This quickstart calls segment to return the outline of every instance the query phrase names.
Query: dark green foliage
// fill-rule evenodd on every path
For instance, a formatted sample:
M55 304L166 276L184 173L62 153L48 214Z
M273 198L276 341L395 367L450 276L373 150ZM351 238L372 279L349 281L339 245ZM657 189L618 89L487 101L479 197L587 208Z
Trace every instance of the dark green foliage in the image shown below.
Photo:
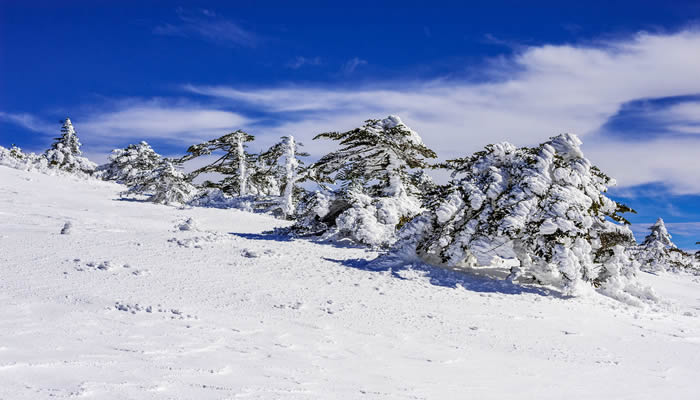
M328 132L317 135L314 139L329 139L338 141L342 148L326 155L313 165L313 178L320 183L332 183L339 180L345 185L354 182L361 184L371 196L397 195L402 188L396 186L413 186L408 173L409 169L428 168L425 158L435 158L436 154L422 143L418 135L413 132L396 117L390 117L384 120L367 120L363 127L344 132Z

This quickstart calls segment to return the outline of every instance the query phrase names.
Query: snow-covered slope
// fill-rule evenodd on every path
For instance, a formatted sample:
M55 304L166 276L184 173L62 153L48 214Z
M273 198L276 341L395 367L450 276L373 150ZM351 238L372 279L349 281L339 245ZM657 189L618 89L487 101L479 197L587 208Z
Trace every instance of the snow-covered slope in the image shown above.
M700 281L688 275L642 275L668 301L656 310L633 308L602 296L564 299L497 281L440 270L369 269L364 261L377 254L358 248L333 246L301 240L291 241L259 234L286 222L239 211L201 208L182 209L117 199L121 187L110 183L78 181L65 176L49 176L0 167L0 398L191 399L436 399L459 398L489 399L516 398L558 399L625 398L632 399L697 398L700 386ZM59 234L66 222L71 222L70 234Z

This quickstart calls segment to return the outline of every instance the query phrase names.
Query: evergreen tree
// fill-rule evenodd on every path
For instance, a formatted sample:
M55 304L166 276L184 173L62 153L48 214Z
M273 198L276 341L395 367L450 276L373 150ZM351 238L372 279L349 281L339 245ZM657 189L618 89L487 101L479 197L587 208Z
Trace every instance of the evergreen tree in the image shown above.
M657 243L666 248L678 248L672 241L672 236L668 232L664 222L662 218L658 218L656 222L649 228L651 232L645 238L643 245L655 244Z
M177 160L165 158L161 160L157 167L145 176L137 180L135 184L128 189L127 194L150 194L148 201L159 204L175 204L173 205L185 204L193 198L197 192L197 189L187 181L186 176L179 170L180 166Z
M223 175L221 180L214 182L208 180L204 182L203 186L221 189L225 194L243 196L250 194L256 194L257 188L251 184L251 178L255 169L256 157L246 151L246 143L255 140L253 136L241 130L217 138L200 144L191 146L187 149L188 154L180 160L184 162L203 156L209 155L215 152L224 153L213 162L190 173L187 177L190 181L202 174L213 173Z
M655 273L658 272L683 270L691 268L694 262L691 255L679 249L672 241L672 237L668 232L664 222L662 218L658 218L656 222L649 228L651 232L646 237L641 245L632 249L636 257L640 264L642 270Z
M580 140L574 135L567 134L558 136L536 148L518 148L508 143L493 144L471 156L446 162L443 166L452 170L453 181L439 189L428 205L428 210L401 229L393 254L451 268L462 268L490 264L494 256L506 258L516 257L521 265L511 270L511 279L527 279L560 287L568 293L575 293L581 288L580 283L586 282L623 296L614 286L622 280L632 279L635 265L619 250L634 237L628 227L610 221L627 222L619 213L633 210L606 197L604 193L613 181L590 163L580 150Z
M143 141L137 144L131 144L123 149L117 149L113 150L109 158L110 162L99 167L98 170L103 180L113 180L128 186L135 186L143 179L147 177L161 162L161 156L155 152L147 142Z
M91 162L86 158L82 157L81 145L78 138L75 130L71 122L70 118L66 118L61 129L62 133L60 137L56 138L50 149L46 151L45 156L49 166L70 172L77 172L92 173L95 168L95 164Z
M339 141L342 148L323 157L309 168L308 177L320 183L322 190L309 195L302 201L301 210L297 223L291 228L292 232L303 235L316 234L328 238L347 238L372 246L386 247L394 243L396 230L422 211L422 190L430 186L429 179L418 171L429 166L424 159L436 157L435 153L424 145L420 136L409 128L395 115L382 120L369 120L360 128L341 133L334 132L319 134L316 138L327 138ZM333 190L324 184L340 183L340 189Z
M314 139L326 138L339 141L342 148L321 158L312 168L317 180L331 183L336 181L351 182L359 182L371 196L399 196L413 186L409 174L409 169L422 169L428 167L425 158L435 158L436 154L424 145L419 135L403 124L399 117L393 115L381 120L367 120L364 126L345 132L328 132L317 135Z

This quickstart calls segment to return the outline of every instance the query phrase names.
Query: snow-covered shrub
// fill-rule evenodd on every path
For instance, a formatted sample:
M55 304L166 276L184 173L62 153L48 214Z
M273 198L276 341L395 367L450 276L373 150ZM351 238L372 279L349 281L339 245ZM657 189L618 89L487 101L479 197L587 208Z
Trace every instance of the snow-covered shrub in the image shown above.
M24 153L19 147L14 146L9 149L0 146L0 165L16 169L27 171L34 171L49 174L54 174L58 171L49 167L47 160L43 155L38 155L34 153Z
M399 239L392 253L396 256L453 268L489 265L494 257L517 258L521 266L512 268L510 279L552 285L572 295L587 289L585 283L609 291L627 290L629 285L634 285L635 266L620 249L634 237L628 227L612 221L627 222L618 214L632 210L603 195L613 181L590 163L580 150L581 141L574 135L564 133L535 148L517 148L509 143L493 144L469 157L449 161L443 166L452 170L453 181L438 191L428 205L428 210L407 224L399 233Z
M151 173L161 163L161 156L155 152L147 142L143 141L137 144L132 144L123 149L117 149L113 150L109 158L109 163L98 167L97 172L100 177L105 180L112 180L129 186L133 186L137 184Z
M679 249L672 241L672 237L668 232L662 218L658 218L655 224L649 228L651 232L640 246L632 248L635 257L640 264L640 268L645 271L655 273L659 272L672 271L691 270L694 266L693 256Z
M295 233L323 235L327 237L344 237L372 246L388 246L394 242L397 228L422 211L420 194L423 189L416 185L429 185L424 175L410 171L428 167L425 158L435 158L435 153L424 145L419 135L408 127L396 116L390 116L382 120L369 120L361 127L343 133L331 132L317 135L315 139L326 138L339 141L342 147L338 150L328 154L310 167L309 177L323 184L340 183L340 189L332 191L328 188L312 194L300 204L298 221L290 230Z
M188 203L197 193L197 188L188 182L185 176L176 166L174 160L165 158L160 163L153 171L142 179L137 183L129 188L125 194L139 194L150 195L148 201L155 203L162 204L180 205Z
M50 149L46 151L44 155L50 167L73 173L79 173L90 174L96 169L96 164L83 157L80 149L81 145L70 119L66 118L61 129L62 133L60 137L56 138Z

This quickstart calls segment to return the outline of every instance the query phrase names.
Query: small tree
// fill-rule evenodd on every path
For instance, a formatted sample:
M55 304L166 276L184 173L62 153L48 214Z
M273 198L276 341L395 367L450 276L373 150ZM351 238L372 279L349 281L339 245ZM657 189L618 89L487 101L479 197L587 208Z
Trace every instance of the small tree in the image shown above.
M74 128L71 122L70 118L66 118L61 129L62 133L60 137L56 138L50 149L46 151L45 155L49 166L70 172L75 172L92 173L95 169L96 165L84 157L82 157L81 145Z
M191 146L187 149L188 154L180 160L184 162L203 156L210 155L215 152L223 152L221 156L213 162L195 170L188 174L187 179L191 181L200 175L210 173L224 175L219 181L213 182L208 180L204 182L203 186L217 188L230 195L244 196L250 194L256 194L257 189L250 186L252 173L255 168L256 157L246 151L246 143L255 140L253 136L241 130L217 138L200 144Z
M687 269L693 267L693 257L689 254L679 249L672 241L672 237L668 232L664 222L662 218L658 218L656 222L649 228L651 232L646 237L643 243L639 247L632 249L643 270L654 273L668 271L677 271Z
M282 141L274 145L269 149L258 156L258 167L256 173L256 180L261 181L274 182L276 191L280 198L279 206L282 212L285 216L290 217L294 215L299 198L304 191L295 184L302 179L304 171L303 162L299 157L306 157L310 154L299 150L301 143L295 141L294 137L290 135L282 138Z
M131 144L123 149L117 149L113 150L109 158L110 162L99 167L98 170L103 180L113 180L128 186L134 186L138 184L150 174L161 162L161 156L155 152L147 142L143 141L137 144Z
M490 264L495 256L518 259L521 266L511 269L511 280L525 280L558 286L568 293L576 293L584 281L611 291L610 283L634 276L634 266L619 249L633 237L629 228L609 221L627 222L619 213L633 210L606 197L604 193L613 181L590 163L580 150L580 140L574 135L566 134L558 136L536 148L518 148L508 143L493 144L471 156L447 162L442 166L452 170L453 181L436 192L424 213L410 222L401 230L393 254L408 258L415 257L427 263L455 268L473 267Z
M187 181L186 177L179 169L179 165L177 160L165 158L159 164L156 168L147 175L141 178L132 186L128 188L127 194L150 194L148 201L159 204L171 204L175 205L184 204L191 200L197 192L197 189Z

